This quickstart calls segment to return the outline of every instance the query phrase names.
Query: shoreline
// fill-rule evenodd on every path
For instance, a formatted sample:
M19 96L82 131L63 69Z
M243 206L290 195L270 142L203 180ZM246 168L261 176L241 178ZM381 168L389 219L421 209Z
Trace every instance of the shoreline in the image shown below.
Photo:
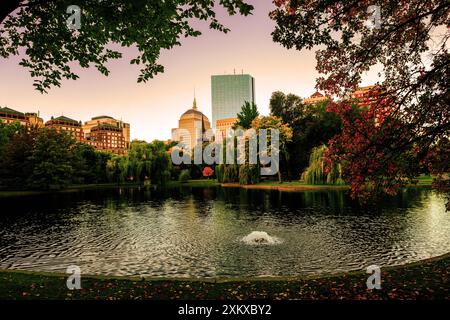
M308 184L302 185L289 185L287 182L286 185L281 184L275 185L256 184L254 185L241 185L238 183L221 183L220 185L221 187L230 188L256 189L267 190L290 191L309 191L332 190L347 190L351 188L347 185L306 185Z
M280 183L272 181L262 182L252 185L242 185L238 183L220 183L215 180L199 179L197 180L190 180L186 182L170 181L165 187L169 188L178 187L212 187L219 186L225 188L260 189L261 190L276 190L284 192L315 191L346 190L350 189L350 185L311 185L296 181L286 182ZM102 189L127 188L150 188L159 187L156 185L146 185L143 183L126 183L118 185L117 183L104 183L102 184L73 185L61 190L4 190L0 189L0 198L48 194L68 193L85 190ZM432 187L431 182L426 181L426 182L413 185L409 185L403 188L428 188Z
M118 276L87 275L81 277L82 289L70 291L66 287L67 274L4 269L0 271L0 299L101 299L197 299L359 299L450 299L450 252L442 255L402 265L381 267L382 290L367 290L366 283L368 274L363 270L306 276L199 278L138 277Z

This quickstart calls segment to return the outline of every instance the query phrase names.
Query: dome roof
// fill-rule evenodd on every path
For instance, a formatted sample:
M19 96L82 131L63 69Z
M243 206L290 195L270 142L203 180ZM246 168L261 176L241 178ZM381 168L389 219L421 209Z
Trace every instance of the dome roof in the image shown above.
M197 115L201 117L202 116L204 116L205 115L201 112L195 109L192 108L188 110L182 114L181 118L184 118L193 116Z
M202 118L208 120L206 116L200 111L197 108L196 100L194 96L193 106L185 112L184 112L180 118L181 119L192 118L197 116Z

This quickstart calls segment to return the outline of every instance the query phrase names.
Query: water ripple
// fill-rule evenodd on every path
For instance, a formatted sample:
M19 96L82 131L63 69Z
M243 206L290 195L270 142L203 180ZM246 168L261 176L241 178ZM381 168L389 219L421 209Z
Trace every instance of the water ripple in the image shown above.
M388 198L375 209L358 208L342 191L324 192L282 193L251 190L247 191L219 188L199 189L179 189L149 192L135 189L93 191L65 194L58 197L43 196L25 201L21 199L0 199L2 208L15 207L14 213L4 215L0 221L0 268L65 272L67 265L76 264L87 274L194 277L235 276L263 276L313 274L361 269L373 264L382 266L402 264L450 252L450 219L444 208L445 200L431 190L418 190L395 199ZM271 246L248 246L240 240L254 231L263 231L272 237L282 239L281 243Z

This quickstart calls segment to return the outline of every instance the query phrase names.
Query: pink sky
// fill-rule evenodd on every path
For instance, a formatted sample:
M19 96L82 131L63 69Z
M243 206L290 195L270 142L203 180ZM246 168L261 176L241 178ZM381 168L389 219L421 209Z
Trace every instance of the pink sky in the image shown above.
M242 70L255 78L256 92L256 101L261 114L269 114L268 104L272 92L278 90L306 97L313 93L317 74L315 67L315 56L313 51L302 51L288 50L273 42L270 34L274 28L274 24L267 15L274 7L271 0L247 0L255 6L254 15L247 17L238 16L228 17L221 9L220 18L232 31L227 34L201 28L205 32L199 37L184 40L181 47L162 52L159 62L165 66L165 73L159 75L145 84L137 84L138 68L129 64L129 60L134 57L136 52L132 49L121 49L125 58L109 64L111 73L107 78L94 69L85 69L77 74L81 77L75 81L64 81L61 88L52 88L47 95L34 90L29 72L18 65L19 57L15 57L8 60L0 60L0 106L7 106L23 112L39 112L46 122L52 115L58 116L63 114L74 119L85 121L96 115L109 115L131 123L131 137L150 141L154 139L164 140L171 138L171 128L177 127L180 115L191 106L195 87L198 107L211 119L211 101L210 76L214 74L233 73L234 68L238 74ZM363 84L371 84L370 77Z

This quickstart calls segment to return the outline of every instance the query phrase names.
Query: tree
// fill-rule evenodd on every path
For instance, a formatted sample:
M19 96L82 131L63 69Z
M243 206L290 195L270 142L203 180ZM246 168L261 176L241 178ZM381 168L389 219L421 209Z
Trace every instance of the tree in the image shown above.
M215 172L217 179L217 180L219 183L223 183L224 181L224 174L225 166L224 164L220 164L215 167Z
M73 165L75 174L73 176L72 183L83 183L87 184L96 183L104 183L108 181L106 173L106 167L107 161L111 159L111 153L105 152L100 152L96 150L93 146L83 143L77 143L74 148L74 152Z
M281 163L277 164L279 169L277 173L278 175L279 182L282 182L282 177L281 172L279 168L286 166L289 162L289 154L287 148L287 144L292 141L292 129L288 125L284 123L280 117L272 116L262 116L264 117L259 117L253 120L251 127L255 129L259 139L261 129L273 129L278 130L279 136L279 150L274 150L279 153L279 159ZM274 145L272 144L271 137L271 130L267 130L268 150L268 155L272 157L271 151Z
M182 170L179 176L179 182L184 183L188 182L189 178L190 180L190 175L189 170L185 169L186 170Z
M20 132L23 128L18 121L10 124L3 123L0 119L0 159L2 159L3 153L3 151L5 147L10 141L14 135Z
M340 163L325 164L326 160L325 155L328 148L324 145L313 148L313 149L310 155L310 160L308 168L304 171L301 178L308 184L344 184L344 181L342 179L342 169Z
M130 149L128 155L129 159L130 173L134 180L138 182L146 180L151 178L152 170L152 160L153 156L150 144L144 141L133 141L130 146Z
M289 162L286 166L286 174L288 179L298 179L299 175L307 167L312 149L328 143L330 139L340 132L341 128L341 122L339 118L336 114L327 111L327 107L329 100L322 101L314 104L304 104L301 98L293 94L286 95L282 92L273 92L270 101L270 114L279 117L292 129L293 134L292 141L287 143L287 148L289 156Z
M329 111L335 112L343 121L343 133L332 141L329 153L331 160L340 160L343 164L344 178L352 183L352 195L363 199L381 192L395 193L407 180L403 179L421 173L430 154L440 153L437 159L446 159L443 153L448 152L448 138L450 127L450 112L448 108L450 97L449 86L450 62L447 42L450 36L448 21L450 4L444 0L421 1L415 0L401 2L390 0L353 1L349 2L328 0L310 1L276 0L277 9L270 14L276 25L272 39L288 48L311 49L315 46L322 46L316 53L317 69L321 75L317 80L317 87L328 95L337 97L340 102L329 106ZM358 101L359 105L367 105L360 113L353 111L353 101L347 97L359 86L363 74L377 66L381 69L379 86L375 94L369 97L373 101ZM374 10L373 4L378 6L381 19L376 26L366 23ZM442 177L450 170L448 162L440 166L437 174Z
M306 166L308 154L310 148L307 148L299 142L299 135L301 135L304 129L299 123L306 117L306 109L302 102L302 100L299 96L292 94L285 95L283 92L277 91L272 93L269 104L270 114L274 116L279 117L293 129L293 138L286 146L289 157L286 164L282 166L286 179L292 180L292 178L297 179L299 173Z
M95 172L95 180L97 183L102 182L108 182L108 178L106 168L108 161L111 159L112 155L110 152L98 151L96 151L96 158L97 156L95 170L92 171Z
M4 58L24 52L26 57L21 60L20 64L29 70L36 89L44 93L53 86L60 86L62 78L75 80L79 77L72 71L71 62L78 62L81 67L86 68L93 64L104 76L110 74L107 65L108 61L123 57L120 52L111 48L110 44L117 44L123 47L135 46L140 53L129 62L141 66L138 82L145 82L164 70L163 66L157 62L162 49L170 49L181 44L180 39L186 37L198 37L201 33L193 25L193 19L206 21L210 28L227 33L228 29L217 20L213 0L168 0L79 0L75 2L70 0L55 0L51 1L35 0L3 0L0 9L0 56ZM246 16L254 9L242 0L220 0L220 4L226 9L229 15L239 13ZM81 10L81 28L77 30L70 30L66 22L70 15L66 13L68 6L77 4Z
M260 168L258 165L254 164L243 164L239 166L239 184L243 185L247 185L256 184L260 181Z
M170 171L172 168L172 162L165 143L161 141L156 140L150 143L143 141L134 141L131 143L130 150L128 155L114 155L107 161L106 168L106 173L109 181L113 181L119 184L123 183L128 180L140 182L145 181L150 181L154 184L162 185L169 181L170 177Z
M172 161L170 156L163 141L155 140L149 144L149 146L152 155L151 166L151 179L153 184L163 185L167 183L170 179L170 171L172 168Z
M271 115L282 118L283 122L290 125L294 123L304 116L307 110L306 106L303 104L302 99L298 96L294 94L290 94L286 95L283 92L277 91L272 93L269 104Z
M96 183L95 175L93 171L95 167L96 163L96 153L95 149L91 146L83 143L77 143L74 147L74 169L73 182L78 183Z
M74 138L63 131L58 131L55 129L44 128L37 131L32 146L31 154L28 159L33 168L27 180L27 185L32 188L41 189L59 189L65 187L71 183L75 173L73 164L74 162L74 149L76 142Z
M241 110L237 115L238 120L236 122L234 126L235 128L240 127L244 129L248 129L251 128L252 121L259 116L259 112L258 112L256 104L252 102L252 103L245 101L244 105L242 106Z
M227 164L224 166L223 179L222 183L232 183L239 182L239 165L237 164Z
M27 187L26 182L33 170L33 165L29 159L33 150L34 138L37 133L38 129L33 127L28 130L21 126L18 131L11 135L9 131L12 127L9 125L4 125L2 129L3 133L8 132L5 136L9 136L8 140L3 147L3 151L0 160L0 177L1 185L16 188L22 188Z
M0 141L4 141L3 137L8 137L6 143L0 147L0 177L1 185L14 188L30 188L39 189L62 188L70 184L107 182L106 169L107 161L111 158L111 154L103 152L97 152L92 146L77 142L65 132L47 128L29 127L22 126L17 123L7 125L0 124Z
M124 183L129 176L129 159L126 157L117 155L113 155L107 162L106 166L106 170L109 181L117 183L117 185Z

